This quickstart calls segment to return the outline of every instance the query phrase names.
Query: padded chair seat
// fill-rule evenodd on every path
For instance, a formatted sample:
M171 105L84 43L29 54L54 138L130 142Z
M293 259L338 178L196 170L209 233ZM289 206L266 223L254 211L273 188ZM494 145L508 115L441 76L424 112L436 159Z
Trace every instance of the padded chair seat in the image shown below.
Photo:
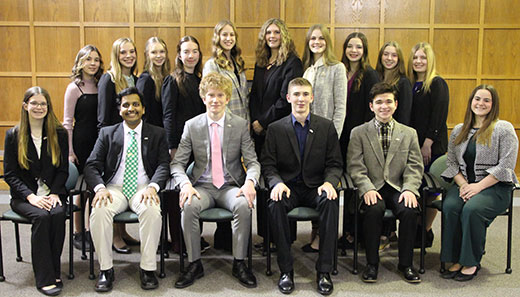
M2 218L5 220L10 220L16 223L29 224L31 224L31 221L27 218L23 216L22 216L10 209L3 214Z
M123 212L114 216L114 222L119 223L134 223L138 222L138 215L132 211L126 211L124 212Z
M218 222L229 221L233 220L233 216L232 212L222 208L212 208L204 210L200 214L200 215L199 219L203 221L210 222Z
M291 220L301 221L318 220L319 218L319 212L316 210L312 208L306 207L296 207L288 213L288 218Z
M428 206L436 209L439 211L442 211L442 200L436 200L432 201L431 205Z

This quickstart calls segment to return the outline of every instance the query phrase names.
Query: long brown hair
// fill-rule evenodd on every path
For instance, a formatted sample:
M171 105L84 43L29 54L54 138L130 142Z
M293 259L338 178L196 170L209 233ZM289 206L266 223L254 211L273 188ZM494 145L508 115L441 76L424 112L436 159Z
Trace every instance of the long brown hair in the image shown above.
M350 40L354 38L358 38L362 41L363 49L363 53L362 57L359 62L359 68L358 73L355 78L353 86L353 91L358 91L360 87L365 73L370 64L368 54L368 44L366 36L360 32L354 32L349 34L346 39L343 45L342 59L341 60L344 64L346 66L347 72L351 70L350 61L346 55L345 51L347 47Z
M471 109L472 101L474 97L478 90L486 90L490 92L492 100L492 104L490 112L486 116L481 126L475 135L477 143L487 145L489 146L491 143L491 138L494 127L498 119L499 113L499 97L497 92L495 88L491 85L481 84L474 89L469 97L466 110L465 115L463 126L460 134L456 137L455 141L455 145L458 145L467 140L469 134L475 122L475 115Z
M401 76L405 76L406 74L402 50L398 43L395 41L389 41L384 44L380 49L378 57L376 66L376 70L378 73L381 80L390 84L393 86L397 85L399 81ZM383 54L387 46L391 46L395 48L398 57L398 61L395 67L388 72L388 75L385 76L385 68L381 62Z
M271 24L275 24L280 30L281 38L281 42L276 61L275 65L279 66L285 62L291 54L298 56L295 47L294 43L290 36L289 32L286 25L281 19L271 18L264 23L261 28L259 33L258 38L257 46L255 51L256 57L256 64L260 67L267 67L271 55L271 51L267 43L265 38L267 29Z
M52 162L53 166L58 167L60 164L60 158L61 152L58 140L57 129L64 129L63 127L56 117L53 111L52 104L49 93L41 87L36 86L30 88L25 92L22 104L20 121L16 128L18 131L18 162L21 168L28 170L30 166L30 161L27 156L28 144L30 136L30 127L28 111L24 107L33 96L41 94L45 97L47 105L47 113L44 119L44 127L47 139L47 151L51 153Z
M303 56L302 59L303 65L305 70L316 62L314 59L314 56L310 49L309 44L310 39L314 30L320 30L326 44L325 50L322 55L324 64L330 66L339 63L333 51L331 38L327 27L322 24L316 24L311 26L308 31L306 37Z
M98 71L94 74L94 78L96 85L104 71L104 65L100 51L96 47L92 45L86 45L77 53L72 70L71 78L76 84L80 84L82 79L83 69L85 66L85 61L89 56L91 52L95 52L99 55L100 65Z
M132 44L135 51L136 49L135 43L129 37L123 37L125 38L120 38L115 41L112 46L110 68L107 72L110 74L111 78L115 85L116 93L120 92L124 89L128 87L127 80L123 77L119 57L120 50L122 45L127 42ZM130 69L131 74L136 74L137 62L137 50L136 52L136 60L133 67Z
M233 61L228 60L220 44L220 32L224 27L228 25L232 28L235 35L235 43L234 47L230 50L231 59L235 61L237 67L238 73L245 71L245 62L241 55L241 49L238 45L238 34L236 28L232 22L228 20L223 20L215 25L212 41L212 56L214 57L215 61L220 68L228 70L232 70L231 64Z
M184 86L184 82L186 78L186 75L184 69L184 65L181 59L181 45L186 42L190 41L196 44L199 50L199 60L195 67L194 72L195 75L200 78L202 75L202 53L200 49L200 45L197 39L192 36L188 35L183 37L182 37L177 45L177 53L175 61L175 67L171 75L176 80L179 90L183 96L187 94L186 90Z
M162 85L164 79L170 72L171 67L170 62L168 55L168 50L165 42L161 38L157 37L152 37L147 40L145 45L145 49L144 54L145 58L144 69L143 71L147 71L150 75L155 85L155 100L160 101ZM158 72L154 66L154 65L149 56L150 49L154 43L158 43L163 46L165 52L165 60Z

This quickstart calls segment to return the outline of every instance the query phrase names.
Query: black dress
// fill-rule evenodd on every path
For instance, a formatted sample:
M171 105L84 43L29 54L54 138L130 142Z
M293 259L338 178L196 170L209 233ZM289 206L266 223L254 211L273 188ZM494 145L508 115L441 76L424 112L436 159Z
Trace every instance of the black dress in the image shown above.
M85 94L78 84L78 88L82 94L78 99L75 106L74 117L75 120L73 132L73 148L78 160L78 171L82 172L87 159L89 156L95 144L97 137L97 110L98 98L97 94Z
M143 104L147 110L143 116L143 120L148 123L156 126L163 127L163 113L161 101L156 99L155 92L155 83L150 74L146 71L139 76L136 85L136 87L143 96Z

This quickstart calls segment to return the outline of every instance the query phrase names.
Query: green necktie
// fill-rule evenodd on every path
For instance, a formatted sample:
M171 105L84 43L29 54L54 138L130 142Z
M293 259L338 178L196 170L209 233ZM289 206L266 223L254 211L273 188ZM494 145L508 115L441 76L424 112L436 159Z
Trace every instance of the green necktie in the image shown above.
M132 130L129 132L131 137L129 146L128 147L126 155L124 176L123 179L123 193L126 197L128 199L132 198L135 193L136 193L137 189L138 162L138 156L137 141L135 136L136 132Z

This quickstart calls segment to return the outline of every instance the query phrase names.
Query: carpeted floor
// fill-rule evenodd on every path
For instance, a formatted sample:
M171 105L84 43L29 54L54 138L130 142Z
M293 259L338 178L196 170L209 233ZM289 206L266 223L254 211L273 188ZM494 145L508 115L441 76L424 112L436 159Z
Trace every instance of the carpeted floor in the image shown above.
M436 236L434 246L426 251L426 272L422 277L422 284L414 285L404 282L397 270L397 249L394 247L382 252L378 283L366 284L361 281L360 276L351 274L352 260L352 252L348 250L348 256L339 258L339 274L333 277L335 288L333 296L520 296L520 259L516 246L520 231L520 220L517 216L514 220L512 275L504 274L506 262L506 241L507 219L501 216L492 224L488 231L486 253L482 262L482 269L473 281L462 283L439 278L440 220L435 221L434 229ZM197 296L204 295L234 297L276 295L281 296L276 286L279 275L276 263L276 256L273 257L273 276L269 277L265 275L265 258L257 251L253 252L254 272L258 280L258 287L254 289L245 289L231 275L232 256L210 248L203 256L205 275L192 286L181 290L173 288L173 283L178 276L178 256L171 254L166 261L166 278L160 280L160 288L152 291L144 291L140 289L138 272L139 260L139 248L134 246L132 255L114 255L115 271L116 278L113 291L105 296ZM15 262L14 228L12 222L1 222L5 277L6 281L0 284L0 296L41 296L35 289L30 254L30 226L24 224L20 227L23 262ZM310 223L298 223L299 235L292 249L295 260L295 275L296 289L292 296L319 296L315 288L315 275L314 264L317 254L304 254L300 249L310 238ZM62 260L62 273L64 281L62 296L88 296L96 294L93 288L96 280L88 280L88 261L80 260L80 252L75 250L74 270L75 278L68 281L68 244L66 239ZM205 224L204 236L211 243L215 224ZM137 228L135 224L128 226L130 233L136 236ZM360 267L362 271L365 260L363 252L360 256ZM418 249L415 255L415 267L419 265ZM8 205L1 204L0 213L8 209ZM98 272L97 262L94 271ZM253 238L257 243L260 238ZM520 209L516 207L517 214Z

